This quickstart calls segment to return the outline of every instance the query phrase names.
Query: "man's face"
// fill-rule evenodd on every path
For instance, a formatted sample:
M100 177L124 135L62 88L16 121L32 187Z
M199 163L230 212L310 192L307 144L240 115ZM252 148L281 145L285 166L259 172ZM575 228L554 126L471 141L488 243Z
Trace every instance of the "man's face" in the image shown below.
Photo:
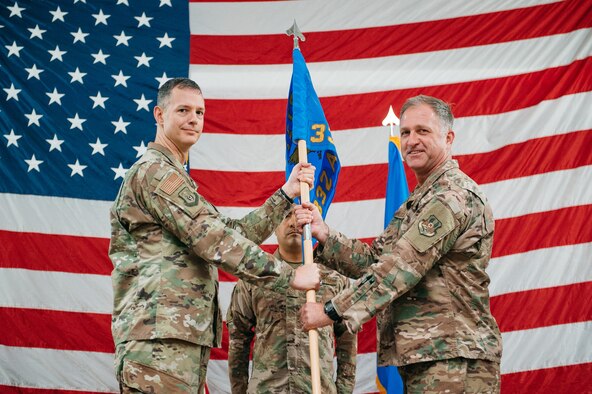
M451 145L454 138L454 134L452 130L442 131L439 119L430 106L422 104L407 109L401 119L400 129L401 133L401 149L403 158L407 164L415 173L420 183L437 167L449 158Z
M205 104L203 96L197 90L186 88L174 88L168 100L165 104L165 108L156 107L154 111L154 115L158 124L162 129L166 137L174 143L181 151L188 152L190 147L196 143L199 139L203 130L204 122Z
M293 209L279 225L276 229L275 232L279 245L284 249L296 248L300 249L302 244L301 237L297 224Z

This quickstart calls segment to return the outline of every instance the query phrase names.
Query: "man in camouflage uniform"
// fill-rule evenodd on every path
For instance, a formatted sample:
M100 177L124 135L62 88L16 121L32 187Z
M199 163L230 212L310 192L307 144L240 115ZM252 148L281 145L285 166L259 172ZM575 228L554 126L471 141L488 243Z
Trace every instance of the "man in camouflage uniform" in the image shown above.
M230 338L228 361L230 382L233 394L251 393L255 394L278 393L311 393L311 377L308 332L303 330L298 317L299 308L306 302L306 293L288 289L285 295L279 296L266 289L254 286L240 279L234 289L226 320ZM357 346L357 336L348 332L343 324L337 323L331 326L319 329L319 348L321 387L324 394L337 393L341 394L352 393L355 385L355 377ZM294 269L302 263L302 240L293 214L291 212L275 231L279 246L275 256L290 264ZM349 286L349 279L332 270L321 267L321 287L316 294L318 302L326 302ZM251 343L255 337L252 373L249 379L249 356ZM334 381L333 357L337 353L337 375Z
M441 100L426 96L418 96L406 101L401 110L401 144L403 157L417 177L418 186L395 214L388 227L371 245L348 239L340 233L327 227L311 205L297 210L298 224L312 222L312 232L321 245L316 256L327 265L353 278L359 278L351 288L344 291L325 304L307 303L300 313L306 329L323 326L342 319L350 332L355 332L374 315L378 314L379 339L378 364L383 366L398 365L407 393L498 393L500 380L501 336L496 322L490 312L488 285L490 280L485 271L491 256L494 222L490 206L475 182L460 170L456 161L451 159L451 145L454 139L452 128L453 117L449 106Z
M217 268L222 269L258 285L284 294L290 286L301 289L316 288L319 281L318 267L311 265L294 270L287 264L265 253L256 245L266 239L291 209L291 198L299 194L299 179L311 184L314 172L313 167L300 166L290 175L289 180L258 209L239 220L232 220L223 216L197 192L197 186L184 168L190 147L197 142L202 132L205 106L199 85L189 79L178 78L166 82L159 90L154 115L157 125L156 141L150 144L146 153L128 171L111 210L112 233L109 254L114 266L112 274L114 301L112 332L116 348L115 366L121 392L149 392L154 393L203 392L210 347L221 344L222 321L218 301Z

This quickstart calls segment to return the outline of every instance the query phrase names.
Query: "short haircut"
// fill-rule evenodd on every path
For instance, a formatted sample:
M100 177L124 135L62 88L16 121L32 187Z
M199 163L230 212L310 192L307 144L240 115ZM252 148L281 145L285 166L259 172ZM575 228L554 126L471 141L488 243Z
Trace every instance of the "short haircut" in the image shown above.
M425 95L418 95L407 100L403 105L400 112L400 118L402 118L406 110L412 107L424 104L430 106L438 118L443 132L446 132L452 129L454 121L454 117L449 104L437 98Z
M164 108L168 103L168 99L169 99L174 88L185 89L193 89L202 94L201 89L197 83L192 80L188 78L172 78L166 82L159 88L157 98L157 106Z

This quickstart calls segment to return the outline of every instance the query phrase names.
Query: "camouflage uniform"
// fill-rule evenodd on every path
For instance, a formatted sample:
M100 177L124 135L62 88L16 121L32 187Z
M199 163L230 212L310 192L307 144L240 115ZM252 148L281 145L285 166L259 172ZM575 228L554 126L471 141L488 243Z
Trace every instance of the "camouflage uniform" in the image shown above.
M240 280L234 289L227 317L230 340L228 363L232 393L251 393L255 394L276 393L311 393L311 380L308 331L303 331L299 319L299 309L306 301L306 292L289 289L285 296L278 296L265 289L257 287ZM357 347L357 338L355 334L350 334L342 324L335 323L334 327L326 327L319 329L319 346L321 387L323 393L350 393L354 390ZM349 287L349 280L332 270L320 267L323 286L316 292L318 302L326 302L342 290ZM251 343L255 337L252 373L249 380L249 356ZM337 380L333 380L334 370L332 361L337 350ZM300 263L289 263L296 268ZM278 251L275 256L280 257Z
M263 242L291 209L291 202L278 191L259 208L238 221L224 217L196 191L197 187L180 162L163 146L152 143L142 158L128 170L118 195L111 210L112 233L109 254L114 266L112 277L114 293L114 307L112 321L112 332L116 347L116 369L120 378L123 359L134 353L126 351L126 342L162 339L175 339L185 342L174 347L184 346L196 354L192 356L195 361L205 352L201 347L221 346L222 321L218 301L218 267L239 277L278 292L285 293L294 273L290 266L263 252L256 244ZM144 357L135 362L148 362ZM132 344L142 348L144 344Z
M379 334L378 365L406 366L417 363L458 358L488 360L498 367L501 356L501 336L496 322L490 312L488 285L489 277L485 271L491 255L494 226L492 211L485 197L471 179L459 170L457 162L450 159L434 171L422 185L418 186L396 213L386 230L369 246L357 240L351 240L331 229L328 239L317 255L326 265L359 280L350 288L333 298L335 308L351 332L357 332L362 324L378 313Z

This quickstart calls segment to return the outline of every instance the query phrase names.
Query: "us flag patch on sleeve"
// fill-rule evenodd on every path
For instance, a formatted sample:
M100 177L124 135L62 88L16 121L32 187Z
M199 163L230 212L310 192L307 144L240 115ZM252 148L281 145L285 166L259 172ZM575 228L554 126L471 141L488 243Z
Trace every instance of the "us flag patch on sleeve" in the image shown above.
M171 174L161 183L160 188L162 191L168 195L172 195L184 182L183 178L176 173L172 172L174 173Z

